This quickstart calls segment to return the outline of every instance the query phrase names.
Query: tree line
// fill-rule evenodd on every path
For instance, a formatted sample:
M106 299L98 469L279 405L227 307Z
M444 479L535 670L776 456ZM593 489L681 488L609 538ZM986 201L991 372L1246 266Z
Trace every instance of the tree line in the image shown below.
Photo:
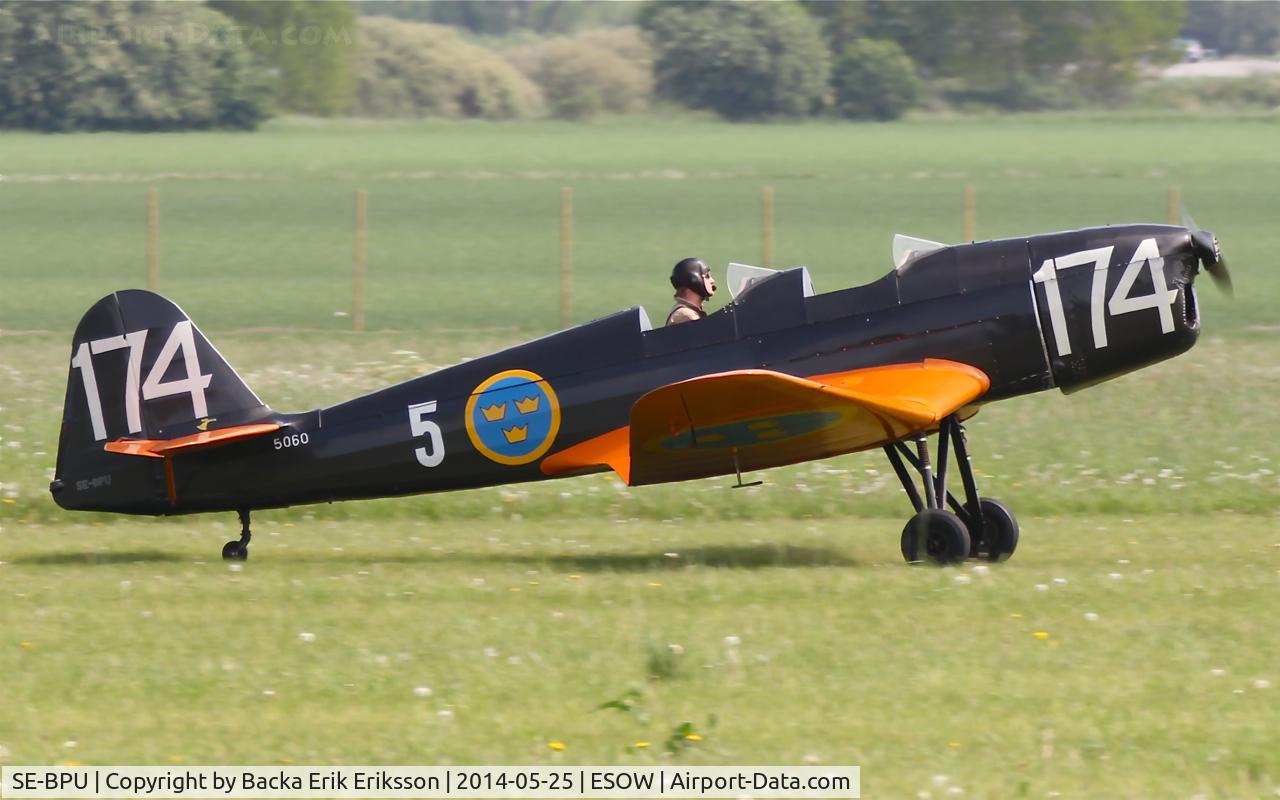
M1061 2L829 0L663 0L648 3L443 0L424 3L309 0L176 2L17 2L0 5L0 125L42 130L252 128L274 113L403 117L439 116L502 119L547 115L568 118L638 111L657 103L706 110L733 120L831 115L860 119L893 119L915 105L994 107L1013 111L1122 103L1145 67L1174 57L1170 42L1180 31L1224 52L1273 51L1280 39L1280 4L1126 0Z

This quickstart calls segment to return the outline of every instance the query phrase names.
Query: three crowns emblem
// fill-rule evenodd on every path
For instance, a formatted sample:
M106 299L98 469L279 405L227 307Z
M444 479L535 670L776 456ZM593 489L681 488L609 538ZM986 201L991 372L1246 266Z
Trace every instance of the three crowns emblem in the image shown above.
M480 407L481 414L487 422L497 422L506 418L507 410L507 402ZM504 437L509 444L515 444L527 440L529 426L525 424L501 429ZM529 396L513 401L517 411L521 416L537 412L540 406L540 396Z

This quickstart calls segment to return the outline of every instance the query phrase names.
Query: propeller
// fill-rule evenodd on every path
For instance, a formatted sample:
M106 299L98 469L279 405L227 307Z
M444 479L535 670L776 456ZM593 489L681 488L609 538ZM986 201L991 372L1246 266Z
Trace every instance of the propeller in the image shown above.
M1225 258L1222 254L1220 246L1214 234L1199 227L1184 206L1181 206L1181 218L1183 225L1190 233L1198 256L1217 287L1229 297L1234 297L1233 286Z

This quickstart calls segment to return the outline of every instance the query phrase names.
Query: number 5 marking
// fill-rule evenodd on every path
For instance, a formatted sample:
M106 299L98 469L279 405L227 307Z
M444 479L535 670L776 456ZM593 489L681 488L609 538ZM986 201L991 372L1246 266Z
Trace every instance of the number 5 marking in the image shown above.
M430 447L417 447L414 452L418 461L422 466L430 468L440 465L444 459L445 452L441 428L436 422L426 419L426 415L434 413L437 408L437 401L430 401L423 403L407 406L412 437L427 436Z

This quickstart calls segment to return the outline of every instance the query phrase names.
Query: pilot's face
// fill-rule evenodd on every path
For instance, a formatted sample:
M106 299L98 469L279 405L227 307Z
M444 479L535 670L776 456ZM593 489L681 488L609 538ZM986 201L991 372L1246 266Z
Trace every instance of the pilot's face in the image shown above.
M716 293L717 287L714 279L709 270L702 273L702 277L704 285L708 298L712 297Z

